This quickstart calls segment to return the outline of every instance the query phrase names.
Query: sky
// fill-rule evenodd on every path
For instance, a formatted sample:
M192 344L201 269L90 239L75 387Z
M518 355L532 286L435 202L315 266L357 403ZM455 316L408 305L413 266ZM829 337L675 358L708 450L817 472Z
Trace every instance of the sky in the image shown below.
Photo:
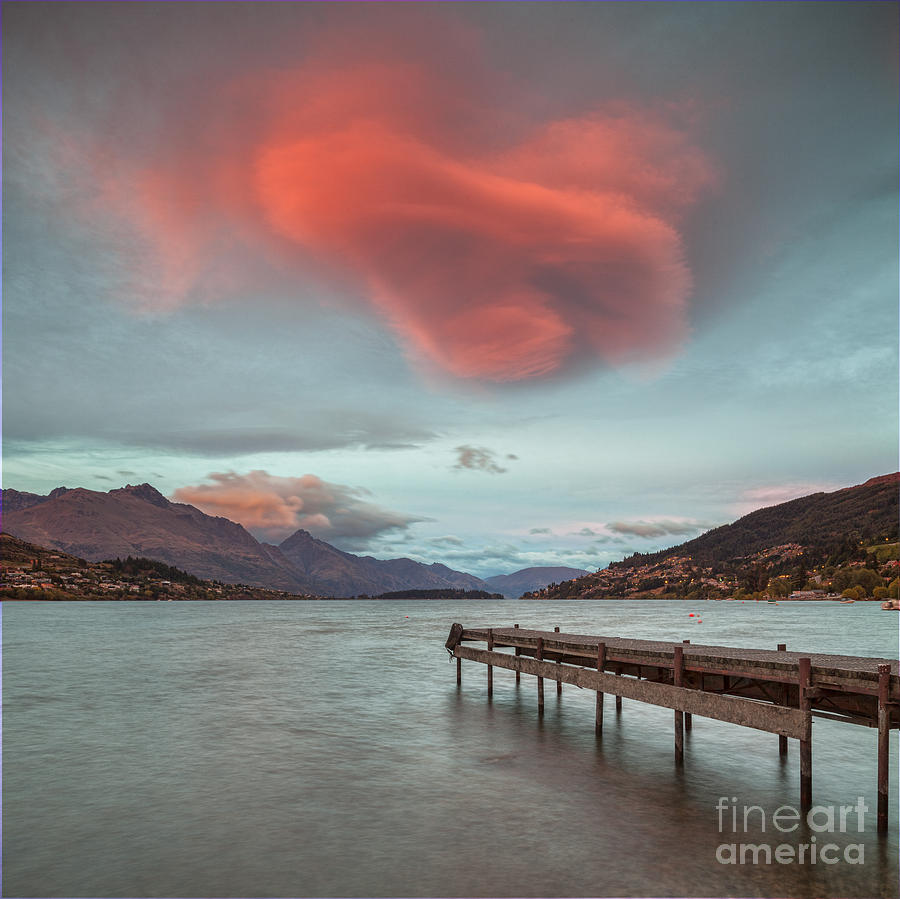
M258 538L277 543L299 527L351 552L440 563L484 577L542 564L598 569L627 555L672 546L761 506L862 482L898 468L898 9L892 2L713 2L605 3L3 3L3 486L42 494L59 485L104 490L148 481L168 497L243 523Z

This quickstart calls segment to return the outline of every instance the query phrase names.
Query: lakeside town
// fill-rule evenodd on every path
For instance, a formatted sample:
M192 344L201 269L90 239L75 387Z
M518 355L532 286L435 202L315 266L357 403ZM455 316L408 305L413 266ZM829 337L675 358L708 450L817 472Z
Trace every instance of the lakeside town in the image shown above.
M93 563L59 551L48 550L4 533L0 537L2 548L0 599L59 601L82 600L276 600L318 599L315 595L296 594L253 586L203 580L172 566L145 558L125 558Z
M881 544L860 543L857 548L834 554L823 564L811 564L807 550L797 542L771 547L739 560L703 564L690 555L651 556L645 563L637 556L612 564L597 573L557 584L526 594L524 598L535 599L579 598L584 599L617 598L776 600L890 601L898 599L900 567L898 544L885 541Z

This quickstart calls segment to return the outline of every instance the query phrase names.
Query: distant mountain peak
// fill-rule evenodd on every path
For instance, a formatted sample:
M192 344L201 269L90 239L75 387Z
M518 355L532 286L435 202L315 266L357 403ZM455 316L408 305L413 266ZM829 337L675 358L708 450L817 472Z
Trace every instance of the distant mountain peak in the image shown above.
M888 474L871 478L862 484L863 487L886 484L896 484L900 485L900 472L896 472L894 473Z
M588 574L587 570L562 566L537 566L527 568L505 575L497 575L485 578L485 582L508 597L514 597L546 587L550 584L579 577Z
M317 543L322 543L306 530L301 528L297 530L284 539L279 545L280 549L286 546L293 546L302 544Z
M110 494L128 494L164 508L169 506L171 502L149 483L143 483L138 485L130 485L109 491Z
M19 491L11 488L7 488L2 490L2 509L4 514L26 509L47 501L49 497L32 493Z

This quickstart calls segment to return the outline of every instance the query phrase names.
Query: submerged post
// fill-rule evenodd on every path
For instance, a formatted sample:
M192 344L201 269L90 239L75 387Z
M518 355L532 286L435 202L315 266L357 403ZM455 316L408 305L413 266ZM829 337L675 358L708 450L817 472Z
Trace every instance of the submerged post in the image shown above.
M879 833L887 833L888 827L889 778L890 711L888 706L889 696L890 664L878 664L878 708L877 713L878 735L878 748L877 779L878 788L877 809L877 829Z
M786 757L788 753L788 744L787 737L780 734L778 738L779 752L779 757ZM780 689L781 704L785 706L787 705L788 696L787 685L783 683ZM786 644L782 643L777 645L777 651L786 651Z
M675 710L674 714L675 728L675 758L677 766L683 764L683 747L684 733L683 712L679 710ZM676 687L682 686L683 680L683 645L675 645L674 649L673 668L673 680Z
M595 732L597 736L602 735L604 703L604 693L598 689L596 696ZM601 641L598 645L597 666L598 673L603 673L605 668L606 656L606 643Z
M515 681L518 686L520 683L521 674L520 671L516 670L515 675ZM519 647L515 647L515 656L521 656L521 651ZM515 629L519 629L519 624L517 623L513 625Z
M684 724L685 730L690 731L692 728L692 713L684 713ZM690 640L688 639L683 640L683 644L688 645L690 644Z
M561 696L562 692L562 681L557 677L557 697ZM561 632L558 625L554 629L555 634ZM558 659L557 664L558 668L561 664L561 661Z
M444 645L450 654L453 655L462 638L464 629L461 623L453 623L447 640ZM461 686L461 656L456 656L456 678L457 686Z
M489 664L487 666L487 694L489 698L492 697L493 691L493 666ZM494 648L493 629L489 629L488 633L487 648L488 652L492 652Z
M622 707L622 696L617 694L615 698L615 707L617 714L621 713ZM621 666L616 666L615 673L618 676L620 676L622 671Z
M538 710L539 716L543 716L544 708L544 690L543 677L537 676ZM536 647L535 658L537 661L541 661L543 657L543 638L538 638Z
M799 709L806 713L809 728L806 739L800 739L800 798L801 808L804 812L810 810L812 803L812 787L811 783L812 775L811 734L811 706L808 691L810 683L811 659L807 657L799 659L798 664Z

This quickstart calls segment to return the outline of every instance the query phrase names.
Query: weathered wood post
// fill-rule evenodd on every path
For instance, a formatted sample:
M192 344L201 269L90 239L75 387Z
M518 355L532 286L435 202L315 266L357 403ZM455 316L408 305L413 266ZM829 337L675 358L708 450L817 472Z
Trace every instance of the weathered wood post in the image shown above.
M538 675L537 682L538 704L538 710L539 716L543 716L544 708L544 689L543 678ZM543 657L543 638L538 638L536 647L535 658L537 661L541 661Z
M561 696L562 692L562 681L557 677L557 697ZM561 632L559 626L554 627L554 632L557 633ZM557 664L558 668L562 663L558 659Z
M596 696L595 732L597 736L602 735L604 703L604 693L598 689ZM604 672L606 659L606 645L604 641L598 644L597 667L598 672L602 674Z
M685 730L690 731L692 728L692 713L684 713L684 724ZM685 645L689 645L691 640L686 639L682 641Z
M489 664L487 666L487 694L489 698L492 697L493 691L493 666ZM487 648L488 652L492 652L494 648L493 630L491 627L488 632Z
M807 656L798 660L799 709L806 713L807 725L807 738L800 740L800 798L801 808L804 812L810 810L812 803L811 705L808 690L810 686L811 660Z
M683 717L684 713L680 710L675 710L674 714L675 728L675 759L677 765L683 765L683 752L684 730ZM674 649L673 666L673 679L675 687L681 687L683 684L683 645L675 645Z
M515 673L515 678L516 686L520 684L521 673L517 670ZM518 646L515 649L515 656L521 656L521 650ZM519 624L517 623L513 625L515 629L519 629Z
M877 829L879 833L886 833L888 829L889 774L890 712L888 705L889 697L890 664L878 664L878 709L877 713L878 735L878 747L877 778L878 787L877 810Z
M447 640L445 644L446 649L454 656L456 653L456 649L462 638L464 629L461 623L453 623ZM456 655L456 680L458 688L461 684L461 657Z
M779 757L786 757L788 753L788 738L780 734L778 738L779 752ZM780 690L781 705L786 706L788 702L788 693L787 684L782 684ZM777 644L777 651L786 651L786 644L782 643Z
M615 698L615 707L617 714L621 713L622 707L622 696L617 694ZM616 666L615 673L618 676L620 676L622 671L621 666Z

